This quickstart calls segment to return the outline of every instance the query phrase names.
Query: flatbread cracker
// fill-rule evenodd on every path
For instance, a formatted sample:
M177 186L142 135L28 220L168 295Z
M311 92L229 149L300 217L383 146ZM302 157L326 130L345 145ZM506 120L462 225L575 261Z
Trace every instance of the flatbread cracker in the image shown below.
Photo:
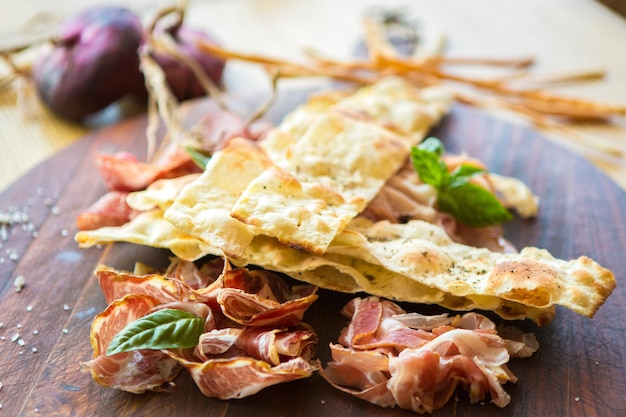
M139 211L146 211L158 208L164 211L170 207L182 189L184 187L197 179L201 174L189 174L184 176L168 179L161 179L156 181L151 184L144 190L132 192L127 195L126 200L127 204L132 208Z
M615 278L612 272L585 256L572 260L557 259L546 250L532 247L523 248L519 253L508 253L494 252L457 243L451 240L441 228L427 222L417 220L404 224L394 224L384 221L374 223L360 217L350 224L349 229L330 246L329 252L346 255L380 265L386 269L408 277L422 284L456 296L465 297L476 295L499 298L537 308L547 308L558 304L587 317L592 317L615 287Z
M254 265L285 274L295 279L315 285L329 290L350 293L362 292L398 301L426 304L436 304L452 310L463 311L478 309L492 311L506 319L530 319L541 325L547 325L555 315L554 305L544 308L534 307L496 297L477 294L471 294L460 296L425 285L416 280L387 269L379 264L375 264L347 255L329 253L319 256L297 250L280 243L276 239L263 236L256 236L247 248L244 256L232 262L239 266Z
M208 246L221 249L226 256L235 257L239 256L255 235L253 227L242 223L230 216L230 210L253 178L255 178L273 165L263 151L254 143L245 139L232 139L226 148L213 155L201 176L182 190L172 205L164 212L164 218L182 231L196 237Z
M449 110L450 96L441 89L418 90L400 78L390 77L370 86L362 88L355 93L339 101L318 116L299 139L289 144L291 136L280 134L278 139L271 139L269 145L265 145L278 168L272 168L251 182L232 209L232 216L247 224L254 225L259 233L274 237L285 244L318 254L324 253L331 240L344 229L348 222L362 211L381 189L384 184L403 164L410 152L411 146L419 143L431 127Z
M115 242L126 242L158 248L168 249L179 258L190 261L198 259L209 254L220 255L220 250L212 248L196 238L178 229L169 222L163 219L163 212L158 209L140 213L128 223L118 227L104 227L94 230L80 231L75 235L75 239L81 248L87 248L102 244L107 244Z
M372 122L357 120L344 114L331 110L319 116L302 138L289 149L287 157L252 181L231 210L231 215L243 222L255 226L258 232L276 238L285 244L318 254L323 253L330 242L375 196L388 178L401 167L408 155L411 143L407 138L394 134Z

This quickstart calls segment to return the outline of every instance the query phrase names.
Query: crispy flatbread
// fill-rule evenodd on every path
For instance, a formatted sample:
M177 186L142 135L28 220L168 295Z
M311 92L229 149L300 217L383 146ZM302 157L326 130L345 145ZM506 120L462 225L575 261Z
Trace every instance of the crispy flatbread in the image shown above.
M127 204L132 208L139 211L148 211L157 208L164 210L168 209L179 194L182 188L194 181L201 175L199 174L189 174L187 175L170 179L161 179L156 181L151 184L144 190L132 192L127 195L126 200Z
M363 218L357 218L333 241L324 255L319 256L292 249L273 239L256 237L246 251L246 256L240 260L284 273L298 279L332 290L347 292L364 292L400 301L436 304L455 310L481 309L494 311L505 319L529 318L541 325L547 324L554 316L556 304L591 318L615 287L614 275L589 258L584 256L568 261L555 258L548 251L532 247L525 248L519 253L502 253L455 243L439 227L423 221L413 221L406 224L392 224L384 221L373 223Z
M235 257L239 256L255 235L253 227L240 222L229 215L231 209L241 194L252 180L273 165L263 151L254 143L244 139L237 138L230 141L229 146L213 156L201 176L183 189L170 207L164 212L164 218L182 231L196 237L210 247L219 248L226 256Z
M255 226L259 233L274 237L286 244L319 254L323 253L334 237L339 232L373 199L388 178L400 168L409 154L411 143L406 137L395 134L370 121L356 119L342 113L330 110L318 117L302 138L290 147L285 158L253 180L232 208L231 215L243 222Z
M420 141L428 130L448 111L451 101L450 93L439 87L421 90L414 88L404 80L392 77L361 89L352 95L337 93L317 95L288 116L278 127L271 130L261 145L272 163L259 173L260 164L252 164L248 172L231 166L233 162L248 158L245 150L229 147L215 155L200 178L184 190L165 214L165 218L183 231L192 234L212 246L221 248L228 257L238 258L254 235L261 234L276 237L285 244L322 254L330 242L373 198L385 182L402 164L408 155L411 145ZM229 178L237 175L237 186L229 185ZM222 157L222 152L229 152L230 158Z
M426 304L436 304L452 310L463 311L478 309L492 311L506 319L530 319L541 325L549 323L556 313L553 305L543 308L535 307L497 297L478 294L471 294L460 296L425 285L416 280L390 270L379 264L374 264L351 256L334 253L327 253L321 256L303 252L289 247L272 238L264 236L256 236L247 248L244 256L236 260L232 260L234 264L239 266L254 265L285 274L294 278L329 290L350 293L362 292L398 301Z
M195 237L181 231L163 218L163 212L157 209L140 213L128 223L118 227L104 227L94 230L80 231L75 235L75 239L81 248L87 248L102 244L117 242L125 242L158 248L169 249L173 254L182 259L192 261L209 254L221 255L221 251L207 245L202 241Z

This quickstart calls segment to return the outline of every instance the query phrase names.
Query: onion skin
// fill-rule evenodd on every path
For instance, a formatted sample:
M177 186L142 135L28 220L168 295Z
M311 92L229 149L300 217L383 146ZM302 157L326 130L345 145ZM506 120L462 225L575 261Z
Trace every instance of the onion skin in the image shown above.
M206 54L199 51L196 44L199 40L212 43L217 43L209 35L204 32L183 26L178 26L168 30L170 34L182 52L186 55L194 59L204 70L207 75L216 85L220 84L225 64L223 60ZM186 64L169 55L162 53L154 53L153 57L165 72L167 82L174 95L180 101L199 97L207 95L207 91L202 86L193 72Z
M68 119L80 120L103 109L124 96L139 84L143 84L143 76L140 70L138 53L143 37L142 23L137 16L127 9L113 6L100 6L86 10L63 23L58 34L58 39L50 53L40 56L33 68L33 76L40 96L53 112Z

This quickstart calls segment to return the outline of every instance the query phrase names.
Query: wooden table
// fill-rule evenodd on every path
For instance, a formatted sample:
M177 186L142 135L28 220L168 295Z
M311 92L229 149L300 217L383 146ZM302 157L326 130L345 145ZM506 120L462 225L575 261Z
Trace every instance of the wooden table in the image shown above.
M100 387L79 370L79 362L90 358L89 327L93 317L106 306L91 271L98 262L129 268L137 258L146 262L163 261L164 252L124 244L107 249L79 250L73 240L75 216L104 191L93 168L93 156L100 148L142 150L145 120L138 116L98 131L67 123L45 114L30 120L14 106L14 98L2 96L0 103L0 211L26 207L35 229L30 231L27 223L10 228L0 244L0 359L0 414L27 416L87 416L186 415L213 414L236 417L247 415L404 416L414 415L397 409L384 410L332 390L318 376L286 386L273 387L242 401L218 401L203 397L185 374L176 379L177 389L169 393L137 396ZM521 382L505 386L514 400L504 411L492 405L469 404L465 396L440 411L437 416L509 416L546 415L614 417L626 412L624 366L626 347L623 313L626 303L626 294L621 284L626 266L623 250L626 245L626 164L624 158L610 158L571 144L570 139L553 136L549 142L511 115L491 114L458 105L437 132L455 152L464 150L483 159L495 171L524 178L543 199L541 216L535 221L515 220L506 233L518 245L539 245L566 259L586 253L616 272L619 287L592 320L559 308L556 320L544 329L527 322L515 324L536 333L542 347L536 356L510 364ZM600 83L559 87L560 91L605 101L617 101L626 97L626 56L615 51L626 39L625 19L591 0L528 0L524 2L479 0L471 2L446 1L413 3L407 10L446 33L452 55L503 57L534 55L538 59L537 70L548 71L603 65L609 69L609 77ZM299 57L301 46L310 46L339 57L351 56L361 33L358 18L366 3L359 1L301 1L214 0L192 3L189 21L208 27L230 48L282 57ZM336 310L350 298L344 294L323 293L323 303L315 304L306 319L321 328L320 359L327 361L326 342L335 340L342 324ZM5 0L0 20L2 30L10 30L38 10L48 6L67 13L76 7L67 0L46 3L33 0ZM267 81L256 69L241 65L230 68L226 82L233 94L268 93ZM579 126L577 131L596 135L626 151L624 126ZM102 123L112 123L132 112L124 107L109 111ZM18 294L13 289L14 278L24 276L27 286ZM155 2L132 2L138 10L154 6ZM436 307L406 306L425 312L440 312ZM300 83L289 83L298 90Z

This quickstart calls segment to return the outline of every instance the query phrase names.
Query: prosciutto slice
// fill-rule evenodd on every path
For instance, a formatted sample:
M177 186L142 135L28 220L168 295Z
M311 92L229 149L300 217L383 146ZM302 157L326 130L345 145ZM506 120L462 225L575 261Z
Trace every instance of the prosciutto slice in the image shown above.
M183 366L205 395L217 398L241 398L251 395L268 386L310 376L317 368L311 361L318 338L314 330L301 320L304 313L317 297L316 287L308 285L290 286L275 274L265 271L251 271L240 268L232 269L227 261L207 258L204 265L174 259L164 275L152 272L141 275L99 266L95 272L109 307L95 319L92 328L93 359L83 364L83 370L91 373L94 380L105 386L138 393L148 390L161 390ZM104 353L114 336L128 324L152 312L164 308L182 310L204 319L204 331L194 348L152 350L144 349L108 356Z
M134 155L124 152L113 154L100 154L96 156L96 164L100 172L106 188L111 191L123 191L127 192L145 189L150 184L158 179L175 178L188 174L201 172L200 168L196 165L187 153L174 143L170 143L163 150L157 159L151 163L139 161Z
M290 326L295 325L301 321L305 311L317 298L316 287L311 285L297 285L290 288L284 281L277 279L275 274L264 270L256 270L250 271L243 269L236 269L225 274L223 278L223 287L218 296L217 300L226 316L239 323L249 326Z
M91 373L94 380L104 386L134 393L142 393L148 390L161 391L165 389L170 381L174 379L182 368L179 363L160 350L148 350L144 349L107 356L106 350L113 337L129 323L147 314L159 305L158 301L149 296L144 295L130 294L110 304L107 309L95 317L91 330L91 339L93 350L93 355L92 359L81 364L82 371Z
M79 230L94 230L101 227L116 226L120 226L128 222L136 213L126 202L127 192L117 191L111 191L104 194L84 211L77 216L76 223Z
M362 215L374 221L386 220L395 223L403 223L413 220L424 220L442 227L450 237L456 242L476 247L483 247L492 251L503 252L512 252L516 251L513 245L503 238L503 228L501 224L485 227L472 227L461 224L455 218L448 214L440 212L436 209L436 192L434 188L421 182L411 162L407 161L403 167L391 178L387 182L376 196L363 211ZM519 197L517 202L512 199L502 200L505 207L514 208L525 217L533 217L536 213L536 203L532 194L523 183L517 182L513 185L508 185L506 177L497 176L498 180L493 182L491 174L473 177L472 181L498 196L504 191L498 188L506 186L515 188ZM449 170L453 170L462 164L468 164L479 168L486 169L481 162L463 155L447 155L445 161Z
M340 344L331 344L332 361L319 373L335 388L382 407L398 407L420 413L430 413L446 404L459 386L467 391L471 402L484 401L489 394L493 403L500 407L506 406L511 399L501 386L507 382L516 382L518 378L506 367L510 357L531 355L539 347L532 334L516 334L516 341L509 341L498 335L495 324L486 317L476 313L468 313L450 318L444 315L428 317L413 313L407 313L395 303L374 297L352 299L341 312L352 320L339 337Z

